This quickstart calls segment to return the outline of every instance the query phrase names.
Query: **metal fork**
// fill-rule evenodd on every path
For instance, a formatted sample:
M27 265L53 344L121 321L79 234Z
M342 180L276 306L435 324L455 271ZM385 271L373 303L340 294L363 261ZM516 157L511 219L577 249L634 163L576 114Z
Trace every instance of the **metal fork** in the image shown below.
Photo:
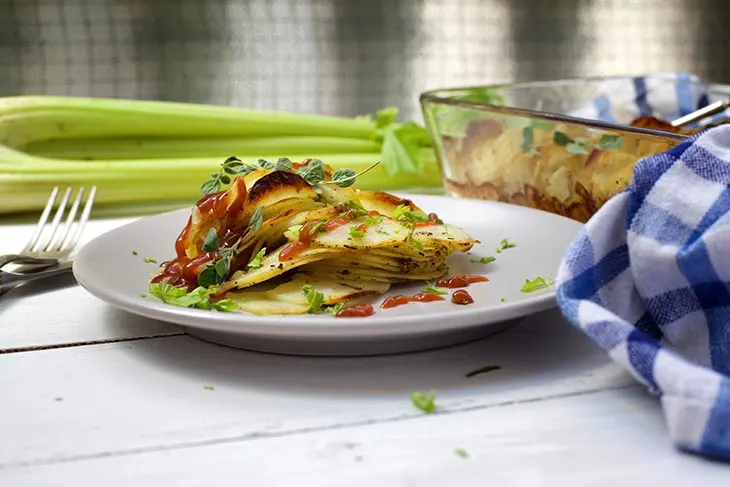
M96 191L95 185L90 191L83 208L80 218L76 222L76 216L80 207L85 191L83 187L79 189L64 222L62 220L72 193L72 188L67 188L59 203L52 220L48 221L56 201L59 191L58 186L53 189L34 231L26 246L19 253L0 256L0 269L10 263L34 265L34 270L46 268L58 265L68 260L75 249L90 215Z

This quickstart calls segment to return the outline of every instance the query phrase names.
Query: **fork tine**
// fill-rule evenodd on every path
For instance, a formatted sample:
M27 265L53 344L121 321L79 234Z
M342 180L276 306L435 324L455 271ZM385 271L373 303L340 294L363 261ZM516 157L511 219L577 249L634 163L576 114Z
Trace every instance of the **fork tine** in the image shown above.
M65 192L52 221L51 225L51 234L47 244L44 249L44 251L50 251L52 247L55 242L57 231L58 233L59 224L65 212L66 208L72 190L69 186Z
M79 190L66 219L64 235L59 240L58 246L51 250L61 251L66 249L67 245L70 241L73 234L72 230L74 221L84 194L84 188L79 188Z
M47 203L40 217L33 234L32 235L26 246L22 251L23 253L31 251L35 247L53 207L59 189L58 187L54 187L47 201Z
M73 249L77 245L82 233L85 226L89 218L92 208L95 196L97 190L96 186L93 186L90 191L85 205L77 226L76 231L73 237L64 247L69 249Z

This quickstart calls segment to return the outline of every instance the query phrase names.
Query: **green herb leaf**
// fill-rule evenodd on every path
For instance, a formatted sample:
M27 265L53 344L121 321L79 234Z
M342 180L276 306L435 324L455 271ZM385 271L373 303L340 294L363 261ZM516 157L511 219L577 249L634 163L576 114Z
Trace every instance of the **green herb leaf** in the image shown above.
M214 386L208 385L203 386L204 389L209 391L213 391L215 390Z
M565 146L566 151L571 154L577 155L578 154L588 154L589 152L587 148L582 144L575 142L571 142Z
M380 215L376 215L378 216L366 216L365 222L369 225L377 225L383 222L384 220L384 216Z
M522 151L525 153L529 153L533 150L534 136L534 132L532 126L528 126L523 128L523 132Z
M203 252L213 252L219 249L220 242L215 228L211 227L209 231L204 240L202 248Z
M307 165L302 167L297 170L297 173L311 185L313 186L318 184L324 182L326 177L324 165L322 161L318 159L312 159Z
M606 134L599 140L598 144L598 148L602 150L617 150L623 148L623 137L616 135L612 135Z
M231 264L230 258L226 257L222 257L222 258L216 261L214 266L217 277L217 281L221 282L227 277L230 270L230 262Z
M261 268L263 264L262 263L266 253L266 247L264 247L258 252L248 264L248 267L252 269L256 269Z
M290 159L285 157L283 157L278 159L276 164L275 167L276 170L286 171L290 171L294 168Z
M350 226L349 229L349 233L351 237L356 238L362 238L365 234L365 232L361 230L358 230L356 226Z
M496 261L496 258L492 256L484 256L478 259L472 259L471 262L486 264Z
M415 226L411 224L410 226L410 230L408 236L408 240L415 248L419 250L423 250L423 246L421 242L414 238L414 236Z
M460 457L465 459L469 457L469 455L467 451L461 448L456 448L455 450L455 454Z
M532 280L526 279L524 284L521 289L522 292L527 293L536 291L547 288L553 283L551 278L544 279L538 276Z
M217 283L217 273L214 265L207 264L203 269L198 276L198 285L202 287L207 288Z
M341 187L347 187L352 185L355 181L356 177L356 173L352 169L342 168L335 171L332 176L332 181L336 184Z
M480 374L484 374L487 373L501 369L501 367L497 365L487 365L474 370L466 374L465 375L466 379Z
M516 247L517 245L509 239L505 238L500 241L499 245L496 249L497 254L502 252L502 251L507 249Z
M214 287L209 288L199 287L189 293L182 287L175 287L168 283L150 283L149 288L150 294L156 297L165 303L177 306L221 311L226 312L230 312L236 309L236 305L231 299L227 298L222 299L215 302L210 302L210 296L218 290Z
M202 184L201 188L201 192L203 195L207 195L219 192L221 188L221 182L216 178L207 181Z
M146 263L157 263L157 260L153 258L149 257L144 257L143 260Z
M260 229L263 224L263 207L260 206L255 210L250 219L249 224L249 229L255 231Z
M326 232L326 228L324 227L325 223L325 221L319 221L314 225L313 225L309 231L309 234L313 236L317 233L324 233Z
M315 289L311 285L307 284L307 285L302 286L302 290L309 304L308 313L314 313L318 311L322 306L324 302L324 294L321 292Z
M219 300L212 303L212 308L218 311L225 312L231 312L237 309L237 304L229 298L226 298Z
M430 414L436 412L435 395L435 391L431 391L427 394L420 392L413 392L410 397L414 405L425 413Z
M263 169L271 170L275 169L275 164L268 161L264 159L259 159L258 162L259 166Z
M557 130L553 135L553 141L556 145L565 147L569 144L574 142L573 139L566 134Z
M428 293L430 293L440 295L444 295L448 294L448 291L442 290L435 287L432 283L428 283L428 286L421 290L421 292Z
M501 302L503 303L507 301L506 298L505 299L504 297L500 299L500 303Z
M132 250L132 255L137 256L138 254L139 253L135 250Z
M407 213L411 211L409 206L403 204L399 204L394 211L392 217L394 220L398 220L402 218Z
M336 316L339 311L344 307L345 303L344 301L341 301L332 306L325 307L325 311L329 312L334 316Z

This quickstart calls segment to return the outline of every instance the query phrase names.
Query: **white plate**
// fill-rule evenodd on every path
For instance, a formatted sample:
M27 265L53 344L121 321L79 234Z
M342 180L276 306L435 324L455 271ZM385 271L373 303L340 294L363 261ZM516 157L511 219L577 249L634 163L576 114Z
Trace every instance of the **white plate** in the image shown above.
M383 297L374 302L377 314L366 318L335 318L328 314L297 316L261 316L239 313L225 313L175 307L144 296L147 292L148 281L158 265L144 262L144 256L161 261L174 257L174 241L188 219L190 210L183 210L143 218L99 236L81 249L72 268L79 284L99 298L128 312L181 325L190 334L206 340L241 348L279 353L322 355L351 355L380 354L419 350L450 345L489 335L506 328L508 322L555 306L554 287L531 293L524 293L520 290L526 279L555 276L564 251L583 225L578 222L546 212L500 203L438 196L406 195L427 212L435 211L447 222L461 227L481 242L468 254L455 254L449 257L451 274L481 274L489 276L490 282L472 284L467 289L476 302L466 306L453 304L449 300L427 303L415 303L384 310L377 308ZM416 293L423 289L425 282L414 285L393 287L387 295ZM503 238L510 238L518 246L496 253L495 249ZM496 261L486 265L471 261L485 255L495 255Z

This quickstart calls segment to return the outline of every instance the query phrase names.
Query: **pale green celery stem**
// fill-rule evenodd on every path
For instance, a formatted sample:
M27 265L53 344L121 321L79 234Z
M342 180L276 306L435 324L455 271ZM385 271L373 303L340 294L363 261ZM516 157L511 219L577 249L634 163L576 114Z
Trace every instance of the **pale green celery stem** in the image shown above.
M5 161L9 154L22 156L4 165L0 162L0 215L26 211L40 211L45 204L48 195L54 186L89 187L95 184L98 188L96 200L100 204L159 204L170 201L187 201L191 203L200 198L200 186L220 164L220 158L163 160L113 161L63 161L38 158L21 154L0 146L0 161ZM366 190L393 190L417 187L435 187L441 184L438 167L433 163L423 165L423 171L419 173L402 173L390 178L381 165L359 178L356 187ZM359 173L378 159L379 154L337 154L321 158L335 168L350 168ZM259 158L242 158L244 162L255 164ZM302 160L304 156L292 155L291 160ZM273 156L266 156L272 159L279 156Z
M375 135L375 122L368 120L305 114L298 114L215 106L159 102L74 98L42 97L0 98L0 143L19 149L31 142L52 139L122 136L228 136L301 135L346 137L367 139Z
M261 154L334 154L379 153L381 146L376 141L362 139L311 136L289 137L194 137L152 138L142 136L138 137L89 139L64 139L41 141L29 144L23 148L23 152L40 157L78 160L151 159L218 157L222 160L230 156L244 157L248 156L257 157ZM272 159L277 160L279 155Z

